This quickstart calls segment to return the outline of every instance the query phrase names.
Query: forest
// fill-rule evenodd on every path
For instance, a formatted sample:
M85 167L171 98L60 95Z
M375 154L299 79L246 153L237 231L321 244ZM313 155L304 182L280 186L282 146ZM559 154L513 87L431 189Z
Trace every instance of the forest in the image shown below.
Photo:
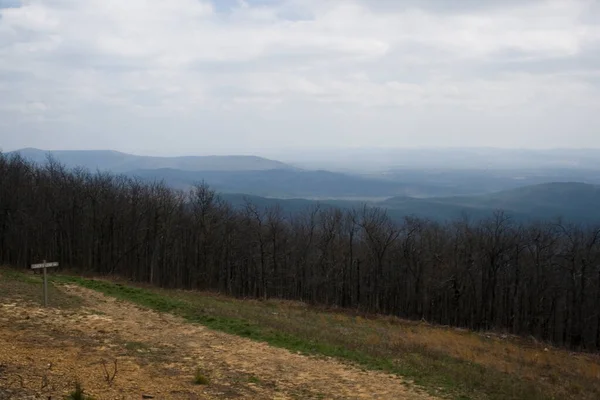
M129 177L66 167L51 158L43 165L33 164L17 155L0 155L0 263L25 268L40 260L60 261L62 268L99 275L111 275L164 287L211 291L242 298L278 298L400 317L477 330L491 330L524 336L577 350L592 351L600 350L600 224L575 225L559 220L525 223L513 221L500 210L483 220L471 221L467 217L446 223L408 217L399 223L391 219L382 208L365 207L349 210L315 206L289 216L276 206L263 208L248 202L242 207L234 208L203 183L188 191L174 190L162 182L148 183Z

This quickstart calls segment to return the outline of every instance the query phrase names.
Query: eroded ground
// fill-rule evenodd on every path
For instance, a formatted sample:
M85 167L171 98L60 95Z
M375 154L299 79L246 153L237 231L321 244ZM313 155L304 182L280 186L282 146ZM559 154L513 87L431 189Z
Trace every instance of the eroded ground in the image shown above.
M74 389L74 382L79 381L87 393L97 399L139 399L144 395L158 399L424 399L430 398L396 376L359 369L334 360L309 357L187 323L171 315L158 313L107 297L91 290L73 286L65 286L60 289L83 299L83 306L72 309L44 308L14 299L0 302L0 399L61 399ZM198 368L211 382L207 385L197 385L192 382Z

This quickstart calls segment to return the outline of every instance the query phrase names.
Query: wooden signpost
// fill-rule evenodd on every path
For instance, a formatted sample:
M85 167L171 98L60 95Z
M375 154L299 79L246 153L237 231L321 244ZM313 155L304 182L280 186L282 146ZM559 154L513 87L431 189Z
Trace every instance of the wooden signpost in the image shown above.
M60 263L56 262L49 262L49 263L44 260L43 263L37 264L32 264L31 267L33 269L43 269L43 287L44 303L44 307L47 307L48 303L47 279L47 273L46 269L52 267L58 267Z

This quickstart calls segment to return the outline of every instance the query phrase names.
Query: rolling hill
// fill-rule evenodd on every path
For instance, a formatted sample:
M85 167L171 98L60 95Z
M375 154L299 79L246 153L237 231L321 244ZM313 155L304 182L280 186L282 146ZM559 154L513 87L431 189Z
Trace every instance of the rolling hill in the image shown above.
M428 198L419 198L400 196L381 201L366 202L333 200L317 201L302 199L278 199L230 194L222 194L223 198L236 206L244 205L244 197L262 207L278 205L286 212L291 213L300 211L319 204L323 206L336 207L347 209L361 207L364 203L369 206L385 208L393 219L400 220L407 216L416 216L439 221L448 221L466 215L475 220L490 217L494 211L502 210L517 220L553 220L560 217L569 222L600 224L600 186L587 184L566 182L557 182L530 186L483 195Z

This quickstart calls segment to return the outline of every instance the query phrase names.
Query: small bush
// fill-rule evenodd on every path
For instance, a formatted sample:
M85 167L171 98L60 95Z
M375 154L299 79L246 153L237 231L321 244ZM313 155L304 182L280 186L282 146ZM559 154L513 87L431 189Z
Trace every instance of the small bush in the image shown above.
M210 383L209 379L203 372L200 368L197 368L194 377L194 383L197 385L207 385Z
M84 390L80 382L76 382L74 391L69 394L66 399L69 400L93 400L93 398L84 394Z

